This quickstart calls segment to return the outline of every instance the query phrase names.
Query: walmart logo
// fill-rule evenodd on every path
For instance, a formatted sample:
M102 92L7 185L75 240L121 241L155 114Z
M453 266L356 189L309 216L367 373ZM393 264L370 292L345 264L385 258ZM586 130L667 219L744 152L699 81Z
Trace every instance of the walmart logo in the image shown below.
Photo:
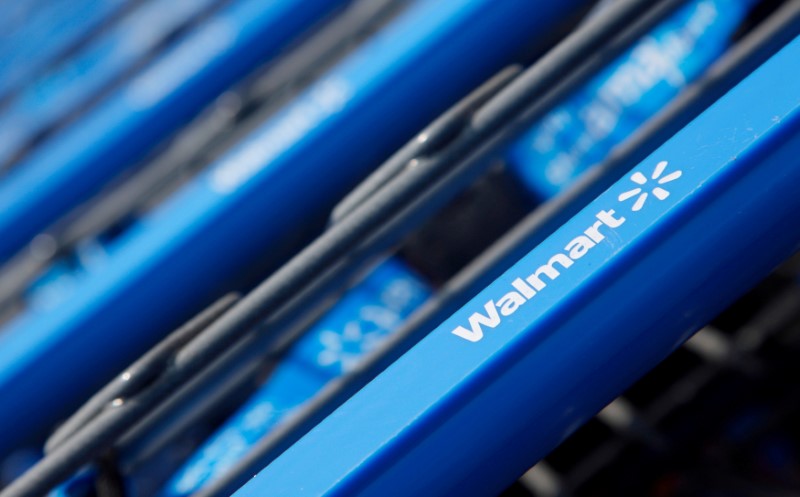
M485 302L482 309L469 315L467 326L457 326L450 333L470 342L478 342L483 338L485 329L494 329L502 323L503 319L513 314L542 291L547 291L547 287L554 285L564 272L568 271L607 237L611 232L624 224L628 220L611 208L598 211L590 223L559 251L540 261L523 274L511 281L505 293ZM669 165L666 160L657 163L649 178L641 172L634 172L629 179L637 186L619 195L616 200L623 202L636 198L630 210L640 212L651 196L662 202L671 195L666 186L681 177L682 173L679 169L665 174Z
M630 177L631 181L640 186L627 191L619 195L618 200L623 202L634 197L637 197L632 207L633 212L637 212L641 210L645 204L650 193L659 200L665 200L671 194L668 190L658 185L664 185L673 181L681 177L682 171L678 170L664 176L663 175L668 165L668 161L661 161L656 166L650 178L655 184L648 193L647 188L648 179L642 172L636 172Z

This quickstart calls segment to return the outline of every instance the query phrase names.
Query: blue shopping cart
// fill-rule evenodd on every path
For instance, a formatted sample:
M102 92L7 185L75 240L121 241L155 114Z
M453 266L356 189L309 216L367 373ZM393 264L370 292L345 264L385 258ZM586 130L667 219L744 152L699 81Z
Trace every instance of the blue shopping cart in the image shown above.
M98 194L72 197L77 209L62 217L48 201L30 201L54 212L51 221L27 228L38 237L0 269L0 307L7 321L0 335L0 399L16 408L0 412L0 468L9 473L1 496L368 495L582 496L587 495L792 495L800 490L793 413L796 335L800 293L795 253L800 246L796 186L800 181L800 3L793 0L622 0L594 3L358 0L326 16L248 78L219 84L230 89L177 128L173 136ZM81 139L102 141L106 135L95 130Z

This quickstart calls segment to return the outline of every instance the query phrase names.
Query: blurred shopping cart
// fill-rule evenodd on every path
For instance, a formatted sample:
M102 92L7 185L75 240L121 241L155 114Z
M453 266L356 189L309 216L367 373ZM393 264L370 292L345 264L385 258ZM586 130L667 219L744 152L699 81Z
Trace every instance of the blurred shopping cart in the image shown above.
M313 15L295 2L276 2L275 10L241 1L185 9L185 40L163 39L186 64L188 88L134 66L100 98L13 162L0 184L48 219L8 236L27 242L0 270L0 303L7 322L0 341L0 429L6 482L2 495L522 495L794 495L800 493L794 413L794 353L799 291L796 268L800 127L800 3L794 1L686 0L586 2L360 0L322 6ZM237 61L237 73L199 93L181 119L167 118L142 150L131 150L56 207L39 190L38 147L108 146L94 116L147 79L148 110L121 111L118 119L158 119L158 105L210 78L219 59L180 50L196 36ZM250 34L237 56L236 33L255 28L246 23L222 35L217 18L244 10L290 17L297 23L256 55L247 52L260 35ZM167 9L158 2L139 2L126 16ZM101 167L77 156L82 168Z

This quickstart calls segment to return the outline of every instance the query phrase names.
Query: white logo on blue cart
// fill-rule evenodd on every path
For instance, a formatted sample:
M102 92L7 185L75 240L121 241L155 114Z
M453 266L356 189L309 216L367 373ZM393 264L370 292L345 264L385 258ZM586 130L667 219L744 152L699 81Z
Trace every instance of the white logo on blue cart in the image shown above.
M640 185L619 195L618 200L622 202L637 196L637 198L632 207L633 212L637 212L642 209L650 193L659 200L665 200L671 193L661 186L673 181L681 177L682 171L678 170L664 176L662 176L668 165L668 161L661 161L656 166L651 176L656 185L648 192L646 188L649 179L641 172L634 172L630 178L635 184Z
M493 329L500 325L504 317L512 315L523 305L558 279L568 269L606 238L610 230L614 230L626 222L626 218L612 209L605 209L596 213L592 222L585 229L566 244L563 250L554 254L542 264L529 274L515 278L505 294L496 299L488 300L484 305L482 311L472 313L468 319L468 326L457 326L450 333L471 342L479 342L483 337L484 328ZM681 177L683 171L677 170L665 174L669 164L666 160L657 163L649 178L639 171L633 173L629 179L637 186L619 195L616 200L623 202L636 198L631 207L632 212L639 212L644 206L651 195L661 202L669 197L670 193L665 186Z

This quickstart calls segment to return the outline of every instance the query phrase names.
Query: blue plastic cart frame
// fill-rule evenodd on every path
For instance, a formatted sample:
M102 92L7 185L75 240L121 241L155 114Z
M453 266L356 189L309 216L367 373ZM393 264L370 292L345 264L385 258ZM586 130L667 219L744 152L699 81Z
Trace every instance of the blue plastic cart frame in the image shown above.
M303 496L488 495L499 492L671 351L800 246L799 197L800 170L800 39L796 39L652 154L429 335L241 489L236 496L287 495Z

